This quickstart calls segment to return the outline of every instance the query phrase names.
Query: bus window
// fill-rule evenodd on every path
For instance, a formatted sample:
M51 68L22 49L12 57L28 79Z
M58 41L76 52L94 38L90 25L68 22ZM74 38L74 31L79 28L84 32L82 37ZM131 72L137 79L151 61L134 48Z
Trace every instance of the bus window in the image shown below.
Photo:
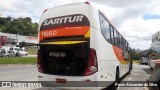
M110 37L110 33L109 24L107 21L108 20L104 20L106 19L100 14L100 23L102 34L109 43L111 43Z
M119 38L120 42L119 40L120 44L120 48L122 48L122 37L119 33Z
M117 47L117 32L115 28L114 29L114 36L115 44Z
M115 43L114 40L115 42L114 37L114 30L112 25L110 25L110 29L111 37L112 44L116 44Z
M117 31L117 46L120 47L120 35Z
M125 50L125 40L122 36L122 50Z

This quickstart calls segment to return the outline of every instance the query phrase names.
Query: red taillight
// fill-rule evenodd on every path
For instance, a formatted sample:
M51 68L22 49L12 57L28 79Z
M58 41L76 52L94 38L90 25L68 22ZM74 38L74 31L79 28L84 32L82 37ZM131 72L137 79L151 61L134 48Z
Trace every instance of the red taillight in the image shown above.
M96 55L96 51L94 49L90 48L90 55L88 65L86 71L84 75L86 76L91 75L98 71L97 59Z
M85 4L90 4L90 3L86 1Z
M37 67L39 72L43 72L42 66L41 65L40 54L40 50L38 50L37 61Z

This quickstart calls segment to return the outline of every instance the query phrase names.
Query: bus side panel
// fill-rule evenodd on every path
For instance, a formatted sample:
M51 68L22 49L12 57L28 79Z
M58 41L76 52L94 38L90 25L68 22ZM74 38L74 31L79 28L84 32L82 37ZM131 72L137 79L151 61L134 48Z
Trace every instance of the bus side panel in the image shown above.
M95 49L96 51L97 56L98 68L98 80L101 81L115 81L115 68L118 63L119 65L119 62L117 58L118 57L116 57L111 44L108 43L102 35L100 31L92 27L91 28L91 32L90 43L90 47Z
M99 57L98 61L99 60L104 60L106 61L107 59L108 63L108 64L106 65L111 64L114 66L110 66L114 68L114 75L116 71L116 67L119 66L120 72L119 70L120 76L121 77L129 71L129 63L125 64L120 63L116 55L115 54L113 46L114 48L114 46L108 43L102 35L101 32L99 18L99 12L97 12L98 10L97 8L90 6L93 8L90 8L90 12L93 14L90 14L90 17L95 19L91 19L91 26L95 27L93 28L98 28L95 30L98 30L99 36L102 38L98 38L99 37L95 35L93 35L93 37L95 36L94 40L95 38L95 40L97 39L97 42L94 43L94 45L98 44L97 47L98 47L97 50L102 55L97 55L97 57ZM110 59L112 63L109 63ZM92 35L91 38L92 40ZM114 78L113 80L115 80ZM104 54L106 55L103 55Z
M128 60L124 60L124 54L123 56L124 52L122 49L121 49L115 46L112 46L116 56L120 63L119 66L120 77L121 77L126 74L129 70L129 58Z

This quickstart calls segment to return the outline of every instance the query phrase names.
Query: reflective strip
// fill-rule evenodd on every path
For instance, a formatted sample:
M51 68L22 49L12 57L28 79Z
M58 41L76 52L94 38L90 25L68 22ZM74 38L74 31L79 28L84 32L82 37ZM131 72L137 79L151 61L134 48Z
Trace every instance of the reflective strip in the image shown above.
M55 44L59 45L68 44L74 44L88 42L86 41L59 41L55 42L50 42L38 43L41 44Z

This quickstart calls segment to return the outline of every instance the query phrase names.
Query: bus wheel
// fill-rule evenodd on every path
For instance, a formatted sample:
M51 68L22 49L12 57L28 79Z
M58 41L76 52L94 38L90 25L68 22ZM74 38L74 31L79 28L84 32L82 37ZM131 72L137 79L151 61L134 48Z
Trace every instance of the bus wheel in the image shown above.
M117 68L116 71L116 77L115 75L116 79L116 82L120 81L119 80L119 68Z
M115 85L115 83L119 83L119 67L117 67L115 77L115 82L108 87L107 87L104 89L101 90L117 90L118 85Z
M129 67L128 75L129 73L130 75L132 68L132 64L130 62Z

